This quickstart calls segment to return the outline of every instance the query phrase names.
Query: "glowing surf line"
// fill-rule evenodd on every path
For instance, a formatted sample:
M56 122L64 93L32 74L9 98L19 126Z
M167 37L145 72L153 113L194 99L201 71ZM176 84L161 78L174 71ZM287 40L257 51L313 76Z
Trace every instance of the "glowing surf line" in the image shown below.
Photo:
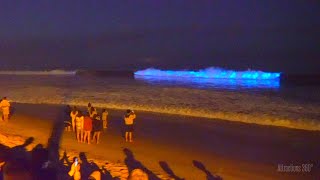
M192 78L202 78L223 79L237 79L242 80L240 79L246 80L244 79L260 80L264 80L279 79L281 73L264 72L260 71L250 71L252 70L244 71L240 71L226 70L219 68L208 68L203 70L195 71L182 71L162 70L150 68L143 70L137 71L134 73L135 75L144 76L168 77L174 77L181 78L185 77Z

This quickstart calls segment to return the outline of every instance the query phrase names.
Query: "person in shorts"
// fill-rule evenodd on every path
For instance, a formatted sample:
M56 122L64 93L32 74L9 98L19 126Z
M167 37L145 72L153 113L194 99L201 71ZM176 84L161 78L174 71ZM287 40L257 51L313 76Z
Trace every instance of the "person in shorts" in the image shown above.
M106 109L103 109L101 114L101 118L103 122L103 129L107 129L108 125L108 121L107 123L108 117L108 111L107 113Z
M77 110L76 106L74 106L72 111L70 113L70 117L72 126L72 130L75 132L75 128L76 124L75 125L75 120L78 114L78 110Z
M88 141L86 142L89 144L90 144L91 138L91 132L93 127L92 126L92 119L89 115L85 115L87 116L84 116L83 126L84 134L84 142Z
M94 130L93 138L92 142L96 141L97 144L101 143L100 142L100 135L103 130L103 124L101 118L97 115L95 115L93 119L93 132Z
M11 106L9 101L8 101L6 97L3 97L3 98L0 103L0 105L2 112L2 117L4 122L8 122L10 113L10 106Z
M84 117L80 111L79 111L75 120L76 128L76 135L78 142L82 142L80 143L84 142L83 139L83 131Z
M136 115L133 110L127 110L125 117L124 115L125 127L125 138L126 142L133 142L133 137L132 139L134 128L134 121L136 117Z

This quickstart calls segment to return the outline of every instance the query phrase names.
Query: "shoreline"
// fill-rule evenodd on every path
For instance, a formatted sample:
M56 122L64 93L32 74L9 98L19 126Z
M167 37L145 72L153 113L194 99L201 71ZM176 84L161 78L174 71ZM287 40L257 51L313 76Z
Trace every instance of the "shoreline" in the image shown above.
M212 121L211 119L169 115L137 111L136 137L133 144L124 143L121 131L123 111L109 109L109 129L102 136L101 144L97 145L78 144L74 138L73 133L64 132L60 148L69 151L74 151L86 152L89 158L105 162L111 162L125 165L124 147L130 149L138 160L153 172L170 176L162 167L166 163L178 177L190 179L205 179L205 173L194 166L193 162L201 162L211 174L220 176L224 179L301 179L305 177L320 177L319 170L318 154L320 147L317 143L320 138L320 133L316 131L297 130L293 129L225 121ZM32 135L37 140L45 142L50 133L50 123L60 117L59 113L63 113L64 105L22 104L12 103L15 109L10 126L14 128L17 134ZM277 173L277 164L289 165L291 164L314 163L314 168L311 173Z
M225 121L237 123L240 123L256 125L277 127L301 130L313 131L320 132L320 121L312 119L295 119L297 120L282 118L284 117L275 117L264 114L254 114L242 113L220 112L213 112L209 114L205 112L194 110L191 114L189 109L180 109L179 113L175 112L167 112L160 108L153 107L152 110L131 106L129 107L133 109L147 114L160 114L166 116L177 116L195 118L208 119L214 121ZM104 105L99 103L94 103L96 108L104 108L109 109L115 111L125 111L127 108L123 106L118 107L113 105L109 106ZM66 104L66 103L57 104L55 103L40 103L40 104L52 106L60 106L67 105L80 107L84 108L87 105L81 105L73 103ZM15 102L18 104L28 104L39 105L36 103L25 103Z

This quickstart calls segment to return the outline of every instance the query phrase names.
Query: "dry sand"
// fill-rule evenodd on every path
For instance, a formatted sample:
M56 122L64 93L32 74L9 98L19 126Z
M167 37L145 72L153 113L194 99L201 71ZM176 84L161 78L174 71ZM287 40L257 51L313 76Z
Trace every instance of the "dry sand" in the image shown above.
M60 145L61 149L66 151L71 156L80 152L85 152L87 157L100 165L109 162L107 168L112 169L111 175L118 176L114 169L124 169L125 165L131 168L127 163L124 148L130 149L135 159L155 174L162 174L164 179L168 177L200 180L209 177L219 176L224 179L320 179L319 157L320 147L320 132L314 131L307 131L240 123L209 119L148 113L144 112L136 112L137 116L134 143L125 143L121 131L123 111L109 110L109 128L102 135L101 143L88 145L79 143L75 140L74 132L64 132L62 141ZM0 133L4 132L13 135L19 135L25 137L34 137L36 142L46 144L52 128L52 121L61 120L64 107L51 105L12 104L15 108L13 116L9 124L0 124ZM301 166L305 164L312 164L311 172L278 172L278 164ZM122 170L124 174L126 170Z

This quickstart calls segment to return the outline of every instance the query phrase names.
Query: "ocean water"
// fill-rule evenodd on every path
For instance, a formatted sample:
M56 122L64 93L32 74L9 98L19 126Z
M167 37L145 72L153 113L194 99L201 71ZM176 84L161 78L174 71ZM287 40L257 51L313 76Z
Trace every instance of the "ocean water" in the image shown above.
M162 113L184 115L210 118L214 120L221 119L248 123L252 123L310 130L320 130L320 88L316 86L282 86L279 81L269 80L236 80L224 79L182 78L163 78L148 76L135 76L135 79L123 78L108 78L89 76L77 76L74 72L52 71L50 73L18 72L1 71L0 76L1 87L0 90L0 96L7 96L10 101L22 103L45 104L65 104L82 106L86 106L90 101L95 107L100 107L118 109L126 109L130 108L139 111L146 111Z

